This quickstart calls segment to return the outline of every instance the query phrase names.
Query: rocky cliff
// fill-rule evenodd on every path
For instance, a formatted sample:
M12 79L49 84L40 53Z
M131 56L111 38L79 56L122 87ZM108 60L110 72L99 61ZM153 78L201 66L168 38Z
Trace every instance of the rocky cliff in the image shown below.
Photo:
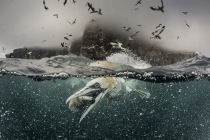
M58 48L60 47L54 48L49 48L33 47L26 47L22 48L14 49L12 53L8 54L6 54L6 58L14 58L31 59L40 59L46 57L50 57L60 55L65 55L69 54L69 52L67 48Z
M158 45L152 45L152 43L150 43L150 40L146 40L142 38L132 40L132 41L128 39L128 35L124 33L111 30L104 29L98 25L96 24L88 24L84 32L84 34L80 43L81 46L78 46L78 42L77 41L77 46L75 46L73 42L71 50L73 50L76 48L80 50L80 54L94 60L105 60L107 56L111 55L111 54L120 52L123 51L119 48L113 48L110 42L121 42L126 50L128 50L127 53L131 53L135 56L141 57L142 60L146 61L152 65L155 66L162 65L166 65L174 63L194 56L196 54L192 52L182 52L167 50Z
M82 37L73 41L70 49L65 48L61 48L61 45L56 48L49 48L31 47L29 48L27 47L16 49L11 53L6 55L7 58L14 58L35 59L39 59L45 57L49 57L59 55L65 55L70 53L78 55L82 55L91 59L96 60L105 60L107 56L109 56L114 53L123 52L128 53L134 56L138 56L138 57L154 66L158 66L172 64L177 62L194 56L196 54L192 52L182 52L167 50L156 44L156 45L152 44L150 40L143 37L137 37L132 40L128 40L128 34L124 30L120 31L113 30L109 28L105 28L101 26L96 23L90 23L85 27L84 33ZM115 43L119 42L123 44L124 51L118 47L114 47L110 44L111 42ZM140 35L143 36L143 34Z

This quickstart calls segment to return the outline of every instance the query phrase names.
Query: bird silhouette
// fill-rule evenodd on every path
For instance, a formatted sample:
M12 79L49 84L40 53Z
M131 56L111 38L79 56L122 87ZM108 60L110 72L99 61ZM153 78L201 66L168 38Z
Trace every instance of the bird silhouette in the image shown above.
M141 27L141 25L136 25L139 27Z
M96 11L94 7L93 7L91 3L90 4L88 1L86 5L88 6L88 11L91 10L90 14L91 13L98 13L98 11Z
M101 10L101 8L99 8L98 14L101 15L102 15Z
M127 31L130 31L131 29L131 27L124 27L126 26L122 27Z
M58 14L54 14L53 17L54 15L57 19L58 18Z
M137 3L135 5L141 4L141 0L137 1Z
M159 24L156 28L156 29L160 27L162 24Z
M164 13L164 5L162 0L161 0L161 4L163 5L159 6L157 7L159 8L150 7L150 9L152 9L154 11L162 11L160 12Z
M74 5L76 2L77 1L73 0Z
M186 26L190 28L190 25L185 21Z
M96 22L95 19L92 19L91 21L92 23Z
M64 6L65 6L68 0L64 0L64 4L63 2Z
M63 43L62 41L61 46L64 47L64 42Z
M186 15L189 13L187 12L181 12Z
M44 9L46 10L50 9L46 6L45 0L43 0Z
M71 25L76 24L76 17L75 20L71 23L73 24Z
M69 41L69 38L65 37L64 38L64 39Z
M48 10L49 9L46 5L44 6L45 10Z
M66 33L67 35L71 37L72 36L74 35Z
M177 36L177 41L179 38L179 36Z

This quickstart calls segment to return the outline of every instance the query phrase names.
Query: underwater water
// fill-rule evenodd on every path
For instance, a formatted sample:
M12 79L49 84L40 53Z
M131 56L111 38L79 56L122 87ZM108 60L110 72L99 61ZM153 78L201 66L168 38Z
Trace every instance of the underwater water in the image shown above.
M148 99L142 99L135 95L128 95L121 100L108 104L106 100L102 100L99 105L92 110L80 124L79 121L82 112L72 113L65 102L69 95L75 92L85 85L85 81L89 81L91 79L76 79L83 81L78 85L70 85L71 78L64 80L47 81L37 82L23 76L5 75L0 77L0 139L20 139L18 140L32 139L87 139L143 139L208 139L210 134L210 82L206 79L195 81L176 83L167 83L163 84L159 83L152 83L140 81L137 81L140 86L144 85L147 90L151 93L151 97Z
M137 88L149 92L152 96L143 99L139 96L134 94L127 94L119 100L110 103L105 99L101 100L79 124L79 121L83 111L73 112L69 109L66 103L67 98L85 86L91 80L96 77L68 76L69 65L72 65L74 69L70 69L73 74L78 75L78 69L85 71L80 75L86 75L89 71L93 75L96 73L112 73L116 70L110 70L99 68L83 67L82 63L75 65L68 63L75 61L67 57L60 58L55 57L54 59L40 60L40 61L49 62L38 66L34 66L39 61L26 60L0 60L1 67L0 79L0 139L5 140L17 139L20 140L59 140L101 139L108 140L121 139L125 140L152 139L180 139L201 140L210 138L210 83L208 74L210 61L206 58L194 58L170 66L162 67L153 67L142 70L130 69L140 73L135 73L136 77L127 72L125 81L131 82ZM47 70L57 72L63 72L59 74L51 74L45 75ZM122 66L118 66L116 71L120 69L124 70L131 67ZM116 78L124 78L123 75L116 74ZM34 65L25 65L29 62ZM170 75L177 75L175 78ZM59 70L63 68L64 72Z

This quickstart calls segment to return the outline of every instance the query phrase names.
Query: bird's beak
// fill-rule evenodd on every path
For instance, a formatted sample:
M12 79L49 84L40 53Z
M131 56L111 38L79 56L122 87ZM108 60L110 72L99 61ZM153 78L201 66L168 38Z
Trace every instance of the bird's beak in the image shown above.
M74 98L81 96L91 96L96 93L100 94L103 90L102 88L93 88L85 87L83 88L74 94L69 97L66 101L66 104L68 104L68 102L69 102Z

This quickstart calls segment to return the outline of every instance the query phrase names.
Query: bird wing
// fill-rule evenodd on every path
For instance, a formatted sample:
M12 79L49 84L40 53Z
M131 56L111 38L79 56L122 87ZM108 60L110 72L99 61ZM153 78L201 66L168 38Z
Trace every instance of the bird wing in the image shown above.
M159 10L157 8L151 7L149 8L153 10Z
M99 101L101 99L105 96L107 92L102 92L102 93L98 95L95 99L95 102L86 109L85 111L82 115L79 122L81 122L90 111Z
M162 6L160 7L164 8L163 0L161 0L161 1Z
M150 97L150 93L148 92L147 92L141 90L137 90L134 88L130 86L126 86L126 91L129 93L133 93L138 95L142 98L149 98Z

